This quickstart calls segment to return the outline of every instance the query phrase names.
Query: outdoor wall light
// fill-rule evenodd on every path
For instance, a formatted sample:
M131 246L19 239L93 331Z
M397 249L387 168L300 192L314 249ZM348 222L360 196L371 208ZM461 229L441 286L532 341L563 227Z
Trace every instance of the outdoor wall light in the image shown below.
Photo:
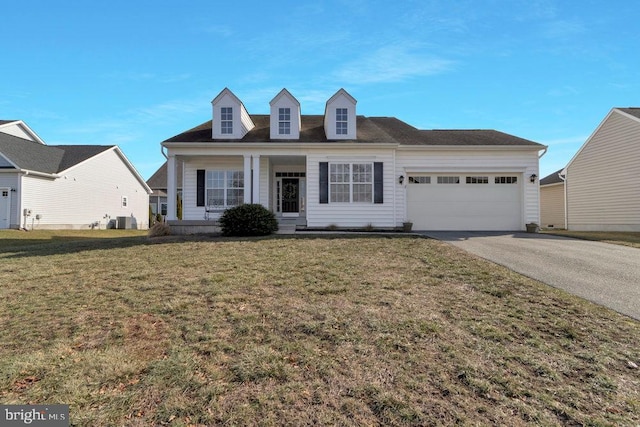
M398 179L399 184L401 184L402 185L404 181L404 176L402 175L400 175Z
M530 182L533 183L536 181L537 176L536 174L532 174L530 177Z

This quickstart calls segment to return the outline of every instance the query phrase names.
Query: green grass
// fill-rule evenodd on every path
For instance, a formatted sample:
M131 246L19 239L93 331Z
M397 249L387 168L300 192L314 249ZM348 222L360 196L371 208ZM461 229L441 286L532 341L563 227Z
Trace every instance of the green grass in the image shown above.
M542 233L577 238L587 240L596 241L639 248L640 248L640 232L601 232L579 231L557 230L551 230L547 229Z
M34 246L2 247L0 267L0 403L68 403L74 425L403 425L555 425L634 426L640 423L640 371L628 363L640 364L640 323L468 255L439 241L408 237L284 237L240 239L170 237L151 239L141 236L95 239L89 234L68 239L46 240Z

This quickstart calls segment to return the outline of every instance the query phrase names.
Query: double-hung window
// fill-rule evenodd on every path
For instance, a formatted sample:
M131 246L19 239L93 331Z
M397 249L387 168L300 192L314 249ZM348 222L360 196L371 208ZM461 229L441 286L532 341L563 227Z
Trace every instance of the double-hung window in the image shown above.
M244 199L244 175L243 171L236 171L230 170L226 171L212 170L206 171L206 205L210 207L222 209L240 205Z
M291 132L291 108L279 108L278 134L283 135L289 135Z
M221 124L221 134L233 134L233 107L221 107L221 112L220 116Z
M371 163L332 163L329 170L330 202L337 202L372 203L373 199L373 170Z
M348 108L336 108L336 135L347 135L348 131Z

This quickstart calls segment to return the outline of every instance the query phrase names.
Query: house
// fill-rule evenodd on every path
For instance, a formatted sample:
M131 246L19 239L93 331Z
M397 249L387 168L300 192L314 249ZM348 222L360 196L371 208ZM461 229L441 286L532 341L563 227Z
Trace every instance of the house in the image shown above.
M225 209L243 203L260 203L274 212L281 223L293 223L300 228L352 228L369 227L395 229L411 221L415 230L525 230L527 222L539 222L539 188L537 180L539 157L546 147L537 143L493 130L420 130L394 117L368 117L357 115L355 99L342 88L328 99L323 115L302 115L299 101L285 88L270 101L269 114L250 114L237 96L226 87L212 100L212 119L164 141L161 145L167 159L168 220L170 225L200 227L218 218ZM182 163L183 221L176 222L177 166Z
M541 179L540 182L541 226L545 228L565 228L564 180L561 175L562 169L561 169Z
M160 167L147 181L147 185L151 188L152 192L149 197L149 201L152 213L155 215L158 213L166 217L167 213L167 161L160 166ZM177 185L177 190L178 198L181 198L182 188L182 162L178 162L176 165L176 175L178 180Z
M555 212L552 222L570 230L583 231L640 231L640 185L635 180L635 175L640 169L640 108L613 108L586 141L563 170L556 174L558 178L542 179L541 184L541 197L544 227L547 221L544 212ZM561 213L565 217L561 223L558 218ZM564 193L561 199L560 192Z
M28 126L21 120L0 120L0 229L14 228L35 229L105 228L110 224L125 228L148 228L149 188L133 166L117 146L85 145L48 145Z

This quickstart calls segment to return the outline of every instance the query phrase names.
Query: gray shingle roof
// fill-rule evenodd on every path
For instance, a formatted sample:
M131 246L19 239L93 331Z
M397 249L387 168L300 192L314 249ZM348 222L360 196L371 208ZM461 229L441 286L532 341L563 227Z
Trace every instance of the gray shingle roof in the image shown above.
M154 191L154 193L158 190L167 190L167 162L166 162L146 181L148 186ZM182 189L182 162L177 162L176 172L177 178L178 183L177 184L178 189Z
M49 146L0 132L0 152L19 168L52 174L61 172L81 162L113 147L114 146L68 145Z
M18 120L0 120L0 125L4 125L4 124L16 122Z
M563 182L561 178L559 177L559 173L563 170L561 169L557 171L556 171L541 179L539 183L541 186L559 183Z
M626 113L634 116L638 118L640 118L640 108L636 107L630 107L628 108L617 108L617 109Z
M373 117L357 116L357 140L349 140L331 141L327 140L324 130L324 115L302 115L301 120L300 138L296 140L275 140L286 143L324 142L337 143L388 143L404 145L423 145L479 146L483 145L502 146L544 146L535 142L493 130L420 130L396 118L390 117ZM211 120L166 140L165 142L215 143L220 142L266 142L271 141L269 128L270 122L269 115L251 115L255 127L239 140L228 140L212 139L212 122Z

